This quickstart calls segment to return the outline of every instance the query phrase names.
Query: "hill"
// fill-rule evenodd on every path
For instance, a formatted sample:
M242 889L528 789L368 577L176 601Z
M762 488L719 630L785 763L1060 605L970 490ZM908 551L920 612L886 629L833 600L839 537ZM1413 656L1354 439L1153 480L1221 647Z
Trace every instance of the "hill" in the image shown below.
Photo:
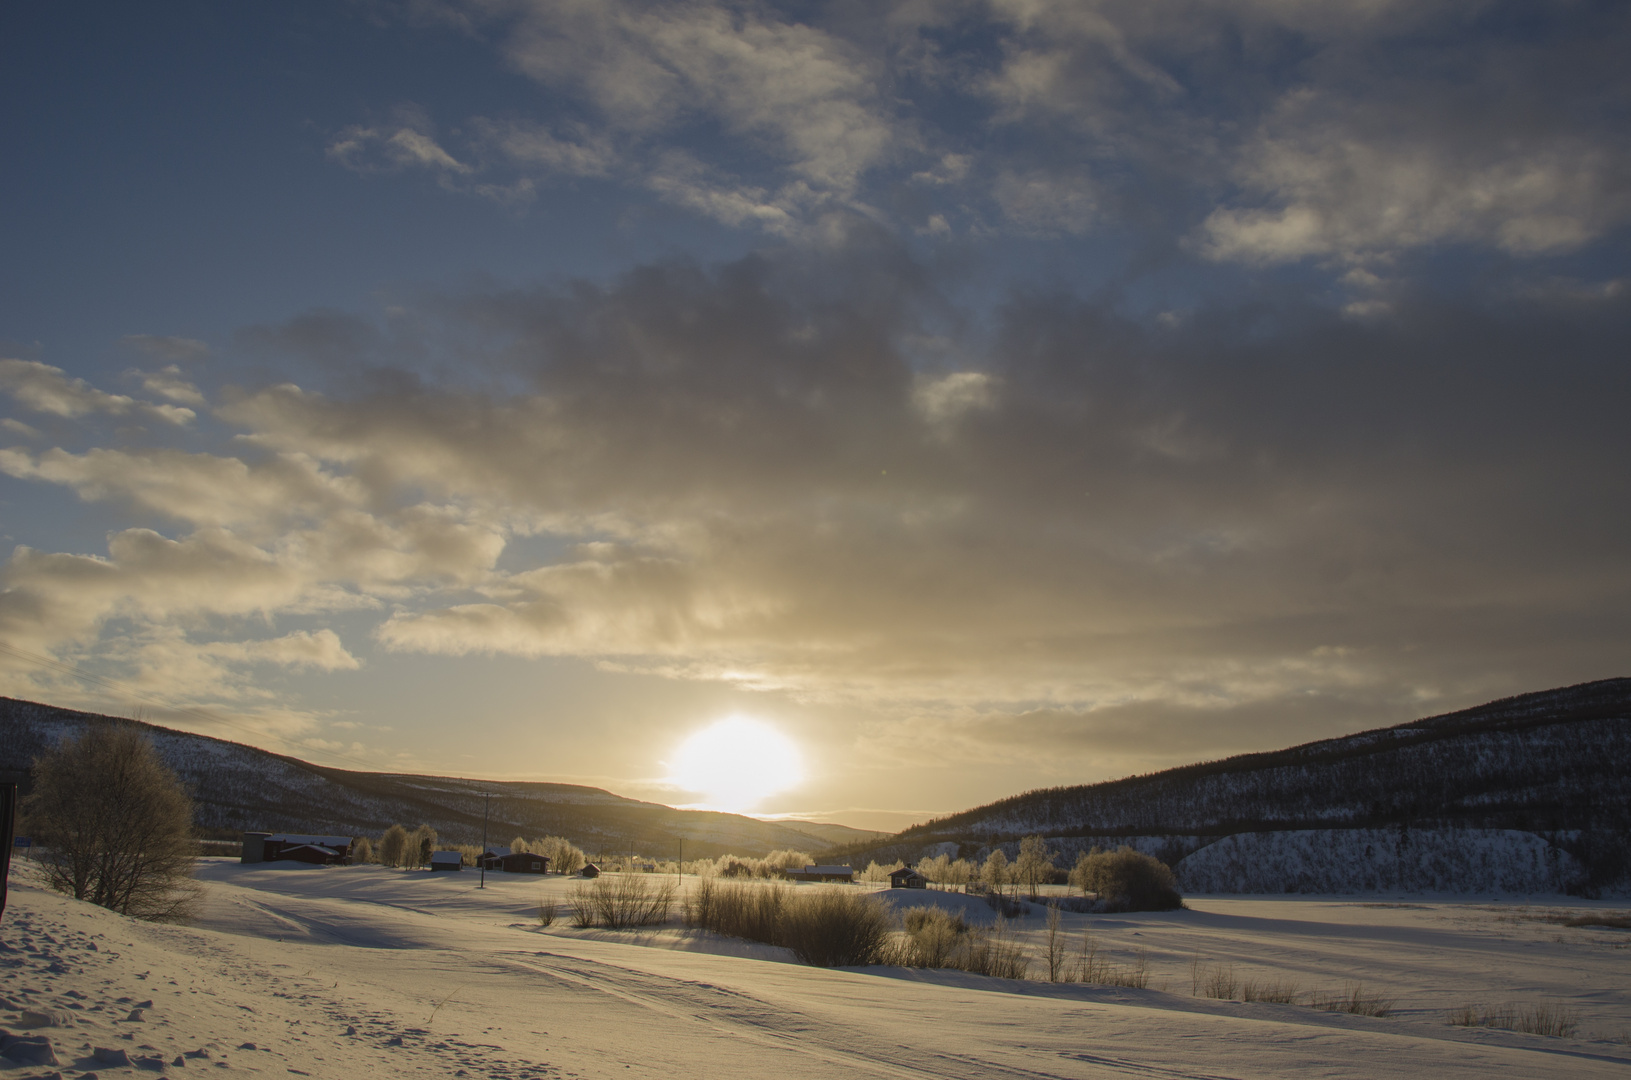
M392 823L432 825L450 843L479 843L483 825L484 793L492 793L489 839L504 844L517 832L529 838L561 834L591 852L630 850L656 858L675 858L682 848L686 859L724 854L761 855L782 848L816 852L840 842L869 841L881 835L830 824L762 821L742 815L682 810L624 797L593 787L552 783L488 781L420 775L377 773L329 768L237 743L150 724L0 697L0 774L24 779L33 757L90 724L129 723L148 733L161 756L191 789L196 806L196 824L202 836L236 839L245 830L377 836Z
M1465 710L1278 751L1248 754L1102 783L1035 790L912 827L885 844L859 845L840 854L856 857L913 858L926 849L984 850L1032 833L1089 843L1139 837L1176 860L1226 835L1341 829L1478 829L1536 833L1580 861L1591 881L1617 880L1626 873L1627 836L1631 834L1631 679L1618 678L1512 697Z

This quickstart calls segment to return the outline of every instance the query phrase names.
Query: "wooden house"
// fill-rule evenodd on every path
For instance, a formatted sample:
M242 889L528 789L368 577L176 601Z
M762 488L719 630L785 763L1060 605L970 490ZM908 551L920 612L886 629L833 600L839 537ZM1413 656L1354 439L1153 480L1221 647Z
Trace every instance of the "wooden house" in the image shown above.
M430 868L433 872L438 871L459 872L463 867L463 858L462 853L455 851L438 851L431 853Z
M851 866L828 865L809 865L800 870L788 869L786 873L787 880L809 882L839 882L848 883L853 882L854 871Z
M241 863L296 861L319 865L345 865L350 862L352 838L345 836L327 836L246 832L243 836Z
M548 874L549 858L542 855L524 852L506 854L498 859L496 868L509 873Z
M890 880L891 888L902 888L923 889L927 888L928 881L922 874L910 867L903 867L890 873Z
M493 845L486 848L476 861L477 867L489 870L498 870L502 859L512 853L510 847Z
M597 878L602 872L598 865L591 863L587 863L578 874L584 878Z

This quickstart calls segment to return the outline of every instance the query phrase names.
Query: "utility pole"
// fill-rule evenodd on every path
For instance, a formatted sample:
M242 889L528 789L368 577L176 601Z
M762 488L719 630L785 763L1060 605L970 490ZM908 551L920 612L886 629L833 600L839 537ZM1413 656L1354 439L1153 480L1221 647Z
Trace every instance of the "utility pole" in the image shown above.
M490 792L485 792L484 797L484 822L482 852L479 860L481 876L478 888L484 889L488 847L488 825L490 810Z

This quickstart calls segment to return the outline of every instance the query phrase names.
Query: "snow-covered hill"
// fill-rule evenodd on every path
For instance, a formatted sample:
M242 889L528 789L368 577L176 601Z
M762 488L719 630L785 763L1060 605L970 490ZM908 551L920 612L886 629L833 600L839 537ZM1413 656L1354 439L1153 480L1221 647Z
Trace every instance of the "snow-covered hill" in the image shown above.
M1394 888L1466 891L1624 893L1631 890L1631 679L1613 679L1516 697L1395 727L1102 783L1032 791L914 827L886 840L841 851L853 861L911 861L944 853L979 860L999 846L1013 859L1023 836L1045 836L1059 866L1070 866L1080 851L1127 845L1185 867L1189 889L1232 892L1339 892ZM1407 857L1389 856L1400 834L1421 839Z
M1350 894L1376 892L1463 894L1540 894L1565 892L1582 881L1582 869L1571 855L1534 834L1510 830L1308 830L1235 834L1210 844L1180 860L1174 868L1181 888L1186 892L1254 894Z

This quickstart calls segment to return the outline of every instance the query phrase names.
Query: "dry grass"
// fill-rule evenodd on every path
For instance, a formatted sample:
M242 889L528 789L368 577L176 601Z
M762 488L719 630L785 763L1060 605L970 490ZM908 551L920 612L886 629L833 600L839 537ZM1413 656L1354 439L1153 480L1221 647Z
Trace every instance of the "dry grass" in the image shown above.
M1202 962L1197 955L1191 962L1192 995L1223 1000L1234 1000L1240 996L1240 982L1231 966Z
M1384 1017L1391 1014L1395 999L1366 993L1362 983L1353 983L1339 994L1329 995L1317 992L1310 995L1310 1006L1320 1011L1378 1017Z
M1448 1014L1447 1021L1451 1026L1496 1028L1555 1038L1567 1038L1573 1036L1579 1028L1578 1017L1564 1006L1543 1003L1535 1006L1502 1005L1493 1007L1465 1005L1453 1010Z
M1241 980L1241 999L1246 1002L1257 1002L1277 1004L1296 1004L1299 996L1299 989L1293 981L1248 978Z
M1084 930L1080 950L1070 971L1070 981L1096 985L1146 989L1149 983L1148 958L1145 950L1139 949L1131 965L1120 965L1107 961L1099 956L1097 940L1090 931Z

